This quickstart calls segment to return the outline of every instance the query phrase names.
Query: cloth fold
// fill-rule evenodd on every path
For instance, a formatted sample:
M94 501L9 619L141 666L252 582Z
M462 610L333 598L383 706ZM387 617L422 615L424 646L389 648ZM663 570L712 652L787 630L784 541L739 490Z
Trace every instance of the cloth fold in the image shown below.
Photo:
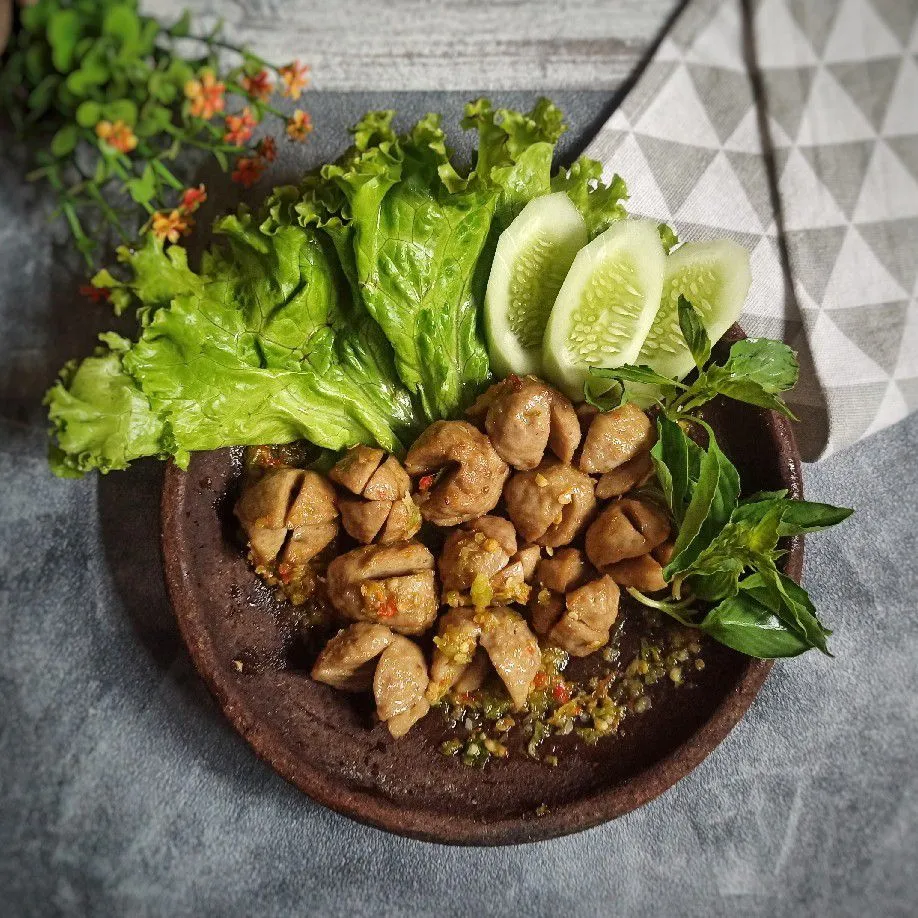
M684 240L731 237L751 250L753 282L741 322L749 335L783 338L800 353L801 381L789 400L802 421L797 431L804 459L815 460L892 424L918 406L918 4L888 0L690 0L629 94L585 151L627 179L632 213L670 222Z

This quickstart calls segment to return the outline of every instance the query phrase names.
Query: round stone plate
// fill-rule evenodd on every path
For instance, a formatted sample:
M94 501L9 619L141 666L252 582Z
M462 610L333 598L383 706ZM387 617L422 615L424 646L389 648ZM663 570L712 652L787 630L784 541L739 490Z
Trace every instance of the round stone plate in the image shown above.
M747 710L768 674L770 663L754 660L708 641L704 647L705 668L680 689L657 684L649 712L626 718L619 733L592 746L562 740L558 767L549 767L517 749L507 759L491 760L485 769L471 768L437 750L447 733L442 717L432 713L400 740L391 739L384 725L372 723L372 700L339 692L308 678L309 664L288 609L257 579L245 560L232 515L240 472L238 451L222 450L194 455L186 473L171 465L166 474L162 502L162 535L167 585L183 636L196 666L229 720L259 756L314 800L352 818L397 833L433 841L461 844L510 844L548 838L584 829L626 813L656 797L695 768L721 741ZM799 456L791 429L780 415L731 402L713 403L706 415L726 453L739 469L745 493L786 488L795 499L802 496ZM802 543L795 539L784 562L786 573L798 580L802 569ZM720 348L743 335L735 326Z

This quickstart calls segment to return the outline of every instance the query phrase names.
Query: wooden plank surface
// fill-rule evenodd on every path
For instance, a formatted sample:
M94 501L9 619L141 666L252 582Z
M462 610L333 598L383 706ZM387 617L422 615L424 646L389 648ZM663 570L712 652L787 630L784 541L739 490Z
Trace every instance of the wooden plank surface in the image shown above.
M178 17L184 7L192 10L199 25L208 27L222 16L228 39L249 45L258 53L280 63L297 56L312 66L314 88L334 90L410 90L615 89L623 82L676 5L675 0L489 0L375 0L187 0L147 0L141 6L167 21Z

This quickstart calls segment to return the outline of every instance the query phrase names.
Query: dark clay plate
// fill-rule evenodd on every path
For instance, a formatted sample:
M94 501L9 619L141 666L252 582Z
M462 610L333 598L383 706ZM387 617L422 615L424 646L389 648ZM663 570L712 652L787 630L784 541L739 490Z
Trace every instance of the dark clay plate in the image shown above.
M693 675L690 687L664 689L649 712L625 720L619 734L590 747L579 742L566 744L554 769L523 754L490 762L484 770L469 767L437 750L445 734L442 719L433 713L400 740L391 739L385 726L372 723L370 703L312 681L290 616L250 571L236 535L232 515L239 477L238 452L222 450L194 455L187 473L169 465L162 499L162 531L167 585L183 636L196 666L229 719L260 757L316 801L357 820L397 833L433 841L461 844L509 844L548 838L581 830L625 814L657 796L695 768L720 742L745 713L766 678L770 666L708 641L704 649L705 670ZM774 413L724 401L706 413L724 449L740 471L745 493L786 487L792 497L802 497L799 457L788 422ZM786 573L798 580L802 569L802 543L797 539L786 559ZM743 336L735 326L726 342Z

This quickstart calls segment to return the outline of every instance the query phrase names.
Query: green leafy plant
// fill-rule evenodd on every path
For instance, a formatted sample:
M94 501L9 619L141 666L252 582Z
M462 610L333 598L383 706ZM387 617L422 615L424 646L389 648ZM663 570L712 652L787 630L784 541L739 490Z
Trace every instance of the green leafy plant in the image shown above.
M797 384L798 366L794 352L781 342L765 339L743 339L734 344L722 365L710 362L712 344L695 310L683 296L678 303L680 328L697 367L697 377L690 383L664 378L646 366L625 366L613 369L592 368L592 377L617 383L610 395L595 396L607 407L620 402L629 382L658 387L657 441L651 452L661 492L677 529L672 555L662 573L670 588L668 597L649 597L634 588L628 590L634 598L704 632L724 644L752 656L768 658L794 656L814 647L828 654L827 638L831 633L821 623L805 590L780 571L781 539L818 531L842 522L853 510L788 498L786 491L760 493L741 500L740 474L719 447L713 429L695 412L713 397L724 396L794 417L780 395ZM689 434L698 431L707 442L704 447Z
M218 27L206 35L193 36L188 12L167 29L153 18L139 14L136 0L41 0L21 9L21 25L0 72L0 99L20 137L40 137L46 141L28 178L47 181L58 197L57 213L65 218L79 250L91 266L98 252L99 229L106 224L125 242L132 240L139 211L147 221L143 228L172 243L192 230L194 212L204 199L204 189L186 189L172 165L187 148L207 152L240 183L248 185L257 180L276 153L274 138L266 137L257 146L250 143L255 126L268 114L283 120L289 137L302 140L312 127L307 114L298 110L289 118L268 102L277 76L286 95L297 99L306 83L306 68L296 62L279 68L223 39ZM238 65L221 70L221 51L236 54ZM201 54L187 57L178 52L181 41L197 47ZM234 97L239 104L230 112L227 97Z
M552 181L552 152L563 127L559 110L544 100L527 113L498 109L481 99L467 107L464 125L478 132L478 151L473 170L461 174L453 165L437 115L427 115L405 134L395 133L392 112L369 112L354 129L354 145L340 160L306 176L301 185L276 188L257 217L246 210L217 222L218 244L206 253L196 271L188 265L184 249L148 234L140 247L120 249L122 280L105 271L95 278L123 308L135 302L142 326L135 341L107 334L96 354L68 365L47 397L53 430L52 466L61 476L118 469L145 455L172 456L183 465L191 451L234 445L280 444L302 439L331 450L364 442L399 451L432 419L457 415L489 379L489 363L478 321L495 236L533 196L545 193ZM605 185L595 179L596 168L585 161L566 179L584 210L608 214L612 205Z

